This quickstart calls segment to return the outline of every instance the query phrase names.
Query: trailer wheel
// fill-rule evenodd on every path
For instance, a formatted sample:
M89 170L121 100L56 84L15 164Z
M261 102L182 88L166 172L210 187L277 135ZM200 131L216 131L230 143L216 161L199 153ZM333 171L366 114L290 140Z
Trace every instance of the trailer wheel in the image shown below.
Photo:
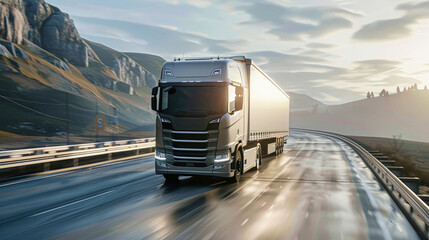
M262 160L261 148L258 144L256 156L256 165L255 169L258 170L259 170L260 166L261 166Z
M239 182L240 179L243 172L242 155L240 150L238 148L235 152L235 158L234 156L235 162L234 176L230 179L232 183L233 182Z
M176 182L178 181L178 177L180 176L173 174L163 174L164 178L165 178L166 182Z

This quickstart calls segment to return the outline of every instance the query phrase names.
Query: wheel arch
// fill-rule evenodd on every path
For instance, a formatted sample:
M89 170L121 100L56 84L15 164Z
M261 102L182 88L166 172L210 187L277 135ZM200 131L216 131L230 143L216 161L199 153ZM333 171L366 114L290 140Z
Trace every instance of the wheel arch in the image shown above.
M244 171L243 166L244 168L244 160L243 162L244 154L244 148L242 143L241 141L239 142L235 145L233 154L235 155L237 151L240 151L242 158L242 171ZM235 161L236 161L235 157L234 158L234 162L233 160L232 167L233 165L235 170Z

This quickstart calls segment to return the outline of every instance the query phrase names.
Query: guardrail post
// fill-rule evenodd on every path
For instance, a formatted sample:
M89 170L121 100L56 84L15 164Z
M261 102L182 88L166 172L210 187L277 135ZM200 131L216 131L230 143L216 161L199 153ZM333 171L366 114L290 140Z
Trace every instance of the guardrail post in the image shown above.
M79 165L79 162L77 158L75 159L73 159L73 166L76 167Z
M112 153L108 153L108 160L112 160Z
M411 190L415 193L418 194L419 192L420 183L420 179L417 177L399 177L400 180Z
M402 176L403 170L404 168L403 167L395 166L386 166L395 176L400 177Z
M395 161L393 160L380 160L380 164L381 162L384 166L388 167L389 166L395 166Z
M49 171L50 169L50 163L44 163L44 171Z
M428 205L429 205L429 195L418 195L419 198Z

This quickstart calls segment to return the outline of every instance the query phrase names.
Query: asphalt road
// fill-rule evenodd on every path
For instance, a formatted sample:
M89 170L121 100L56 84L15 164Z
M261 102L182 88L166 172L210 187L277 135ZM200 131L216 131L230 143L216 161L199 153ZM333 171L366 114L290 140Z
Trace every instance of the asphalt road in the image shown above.
M345 144L337 140L309 133L293 132L282 155L264 158L260 170L246 173L239 184L231 184L217 178L183 177L178 184L165 184L163 177L154 174L154 161L152 156L133 160L73 171L31 177L0 183L0 239L201 239L411 239L418 239L416 232L390 197L378 183L371 172L357 155Z

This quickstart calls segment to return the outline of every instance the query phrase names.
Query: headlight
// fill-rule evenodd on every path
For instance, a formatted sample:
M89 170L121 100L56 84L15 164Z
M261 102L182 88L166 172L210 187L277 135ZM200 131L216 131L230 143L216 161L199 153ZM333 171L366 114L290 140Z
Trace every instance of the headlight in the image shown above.
M171 123L171 121L170 120L165 118L161 118L161 122L164 123Z
M165 153L161 152L157 150L155 150L155 159L158 160L162 160L162 161L166 160L166 158Z
M223 151L217 151L216 153L215 160L213 161L218 162L226 162L230 160L231 158L231 154L229 150L225 150Z
M219 118L217 119L212 120L209 122L210 124L219 123L221 119L222 118Z

